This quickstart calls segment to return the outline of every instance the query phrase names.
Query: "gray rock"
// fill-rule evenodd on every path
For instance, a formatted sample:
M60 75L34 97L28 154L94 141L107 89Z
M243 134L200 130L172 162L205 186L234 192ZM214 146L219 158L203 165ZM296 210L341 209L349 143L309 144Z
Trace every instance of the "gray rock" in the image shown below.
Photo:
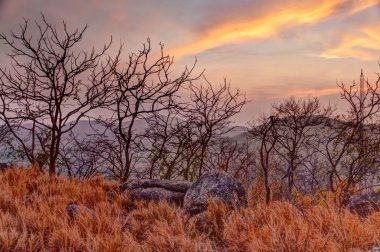
M162 188L171 191L186 193L187 189L188 190L192 183L187 181L177 181L167 180L149 179L151 180L147 180L133 181L127 182L121 185L119 188L121 191L137 189L138 188Z
M139 200L146 201L165 201L179 205L182 205L184 196L186 192L191 185L191 183L186 181L178 181L164 180L153 179L149 180L130 181L121 185L119 188L120 191L124 191L126 190L130 191L130 196L133 201Z
M0 171L4 171L10 168L12 168L12 165L7 163L0 163Z
M132 225L127 222L127 223L124 224L121 229L123 233L124 232L130 232L132 229Z
M91 209L84 206L79 206L73 203L71 203L67 205L66 210L71 220L75 219L78 214L83 213L88 215L94 218L95 216L95 211Z
M185 211L191 215L199 214L203 212L207 209L209 200L212 199L223 202L232 208L234 207L239 208L247 206L247 195L245 190L241 183L231 176L224 172L216 171L212 171L201 176L199 180L194 183L188 190L185 195L183 204Z
M373 191L354 196L350 199L349 203L349 207L350 211L357 213L359 216L364 217L368 216L371 213L376 211L380 211L380 190L378 189L374 189Z
M150 188L136 188L131 190L130 196L133 201L139 200L146 201L165 201L179 205L182 205L185 194L185 193L174 191L169 190L162 188L157 187L154 187Z

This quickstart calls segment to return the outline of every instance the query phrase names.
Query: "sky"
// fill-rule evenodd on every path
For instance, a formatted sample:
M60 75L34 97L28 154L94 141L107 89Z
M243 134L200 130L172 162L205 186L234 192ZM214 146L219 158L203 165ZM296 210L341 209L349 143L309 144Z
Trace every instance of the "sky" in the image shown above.
M205 74L210 81L218 85L226 78L234 89L240 89L250 101L235 119L237 123L243 124L263 113L269 111L271 104L293 96L298 97L318 96L325 103L337 104L343 111L336 82L351 84L355 79L358 83L361 68L370 82L376 81L380 68L380 0L214 0L115 0L111 1L89 0L0 0L0 31L7 34L11 29L16 30L24 18L31 20L40 20L42 12L52 22L59 25L64 19L72 29L89 25L84 40L86 45L100 48L111 36L116 43L124 43L125 50L132 52L140 48L142 43L149 37L154 48L158 49L158 43L164 43L166 51L174 57L177 69L181 69L185 65L191 65L197 57L197 71L205 70ZM0 45L0 65L6 65L8 61L4 47Z

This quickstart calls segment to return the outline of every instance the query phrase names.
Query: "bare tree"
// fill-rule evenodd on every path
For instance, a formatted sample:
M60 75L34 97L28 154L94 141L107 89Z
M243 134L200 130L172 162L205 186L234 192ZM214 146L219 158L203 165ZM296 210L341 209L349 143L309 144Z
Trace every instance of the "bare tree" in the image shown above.
M234 177L245 183L247 185L251 183L256 175L255 171L253 168L256 156L251 147L252 143L247 137L244 141L239 141L238 139L234 139L240 137L239 135L232 137L222 137L217 140L216 144L210 147L210 157L207 161L208 165L210 166L209 169L213 169L217 168L230 174Z
M179 89L185 84L198 78L198 76L192 76L195 64L189 68L185 67L183 71L176 76L172 73L172 69L174 61L170 56L164 54L164 50L162 43L160 54L155 58L151 54L151 45L149 39L147 43L143 44L143 48L136 53L131 53L125 65L115 70L114 75L116 79L112 94L113 102L107 109L112 115L108 118L98 118L98 121L106 127L103 137L108 138L106 142L109 146L109 150L117 161L109 164L110 171L114 177L123 181L127 180L137 160L141 157L143 133L142 128L146 118L157 112L163 112L175 106L174 99Z
M203 169L217 169L221 164L216 156L220 157L221 153L217 153L221 145L227 146L227 142L222 141L223 135L234 129L230 125L232 116L236 115L241 109L246 102L245 98L240 94L239 90L233 92L226 80L221 86L214 86L205 79L206 82L198 85L192 82L185 88L189 95L189 99L183 96L180 102L176 99L176 105L167 115L157 114L149 119L149 127L147 131L147 135L150 142L148 147L151 176L154 170L164 172L163 177L168 178L175 176L180 176L187 180L193 180L201 175ZM237 145L236 148L232 148L231 152L236 153L237 149ZM232 157L223 162L231 163Z
M32 35L28 20L21 24L19 33L13 32L8 36L1 33L0 40L11 49L9 55L11 62L10 68L0 68L0 120L5 123L15 139L21 146L28 160L34 165L36 161L37 134L47 131L46 138L41 141L48 141L48 146L42 146L41 150L48 159L49 174L56 174L56 164L60 149L63 136L72 130L81 118L90 111L103 105L109 94L109 87L118 58L111 59L106 53L112 42L107 43L98 53L93 49L88 52L78 47L82 40L87 27L70 31L65 21L60 31L42 16L42 21L34 23L36 31ZM30 137L29 141L24 140L25 131ZM27 122L32 126L26 126Z
M149 118L147 119L148 125L145 135L148 143L145 146L145 150L148 154L149 172L149 177L152 178L156 175L162 178L169 179L182 176L184 171L181 167L185 166L186 155L191 153L192 150L196 148L196 144L192 138L192 132L187 121L180 117L177 107L174 109L170 109L166 115L155 113Z
M101 148L105 146L94 141L93 139L81 136L77 136L72 132L70 132L69 137L66 137L62 145L60 152L58 164L58 168L66 172L69 177L73 177L79 179L87 179L105 173L105 160L103 159L101 154L106 152Z
M348 112L346 115L338 116L331 121L329 133L322 152L327 162L328 178L330 190L338 194L339 204L346 205L352 193L351 190L358 186L366 179L373 176L379 170L380 130L378 122L378 118L380 110L380 101L379 88L380 76L373 85L366 80L366 86L361 95L355 82L351 85L338 84L341 90L341 98L348 103Z
M296 170L303 166L306 169L305 165L307 160L308 160L317 152L313 145L318 144L318 126L321 127L334 110L330 106L324 107L320 104L319 99L314 97L312 98L296 100L292 98L282 103L273 106L274 112L277 118L276 126L275 126L278 138L275 150L280 157L286 162L286 170L283 179L287 179L287 193L288 199L292 199L292 191L295 185L294 177Z
M269 202L271 193L269 180L270 176L270 163L274 158L274 153L282 162L285 167L284 174L281 179L287 184L286 194L288 199L292 200L292 191L297 184L295 180L296 174L298 172L299 177L303 177L301 169L306 172L308 168L307 163L313 158L318 151L319 141L319 128L331 114L333 110L330 106L323 107L317 98L298 99L291 98L278 104L274 104L271 116L267 117L264 116L260 121L259 125L254 124L250 132L252 137L259 140L260 165L263 172L265 188L266 188L266 202Z
M259 141L259 148L260 166L262 170L263 174L265 190L265 198L266 204L269 204L271 200L271 194L272 196L270 185L270 176L271 168L270 170L271 164L271 160L273 157L274 148L277 142L278 138L277 132L275 129L276 118L273 116L268 117L264 115L256 123L251 121L251 126L249 132L251 136L254 140Z
M190 100L188 106L184 107L182 113L183 117L190 121L193 126L194 133L199 142L199 148L197 151L197 160L199 163L197 164L198 170L196 176L197 177L201 176L204 169L209 147L214 144L215 139L227 133L234 128L230 126L232 117L241 111L242 107L247 103L245 96L241 94L239 90L233 91L226 80L219 86L214 86L204 77L205 82L200 85L196 85L193 83L189 84Z

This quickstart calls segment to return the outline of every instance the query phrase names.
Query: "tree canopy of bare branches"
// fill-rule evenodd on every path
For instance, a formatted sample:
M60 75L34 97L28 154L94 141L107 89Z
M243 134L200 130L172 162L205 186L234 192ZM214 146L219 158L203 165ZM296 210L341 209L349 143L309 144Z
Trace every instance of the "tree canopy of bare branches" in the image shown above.
M241 94L240 90L234 91L226 80L219 86L214 85L204 78L205 82L199 85L192 83L189 85L190 95L190 101L188 105L182 109L184 116L193 123L195 133L198 137L200 147L198 151L198 171L196 176L198 177L202 175L203 169L205 169L205 160L208 154L207 150L214 139L228 132L232 129L230 125L233 116L240 112L242 108L247 102L245 96Z
M198 79L198 75L193 76L194 67L196 62L190 68L186 67L182 72L176 75L172 74L173 62L173 58L165 54L163 45L161 44L160 53L156 58L152 54L151 42L148 40L137 53L131 53L128 58L123 67L117 68L114 72L116 80L112 90L113 102L106 108L112 116L105 118L99 118L96 120L107 128L104 134L99 136L109 145L108 152L105 153L109 160L109 169L114 177L124 181L128 178L137 160L139 159L142 146L141 140L142 138L141 133L137 133L139 126L136 127L138 121L142 122L154 113L164 112L175 106L174 98L181 87L194 80Z
M379 124L380 100L379 87L380 77L372 84L366 81L365 86L364 93L360 94L358 86L355 82L348 86L342 83L337 85L341 88L341 97L348 105L348 114L341 116L337 116L333 121L330 132L326 135L326 139L322 153L325 157L327 165L329 186L331 191L339 193L339 200L342 205L346 205L355 187L364 186L359 184L370 179L379 169L380 131Z
M263 116L258 125L253 122L250 132L252 137L259 140L260 165L263 172L266 191L266 202L269 203L270 199L270 188L269 183L270 167L270 163L274 153L283 161L284 169L284 174L281 180L286 180L286 192L288 199L292 199L292 192L295 185L295 173L302 167L307 170L307 163L314 155L317 152L319 144L319 126L323 125L333 111L330 106L324 107L320 104L318 98L300 99L291 98L273 106L273 112L269 117ZM305 181L300 182L305 184Z
M0 40L10 49L9 56L11 62L9 67L0 68L0 120L6 125L32 165L36 164L37 151L46 157L50 174L56 174L56 164L63 136L72 130L80 119L90 111L98 107L103 106L108 97L110 84L112 80L117 58L111 59L107 54L111 41L98 52L94 49L87 51L78 47L83 38L87 27L71 31L64 21L61 29L50 23L42 15L42 21L36 21L33 27L28 20L24 20L17 32L12 31L10 35L0 34Z
M202 171L218 168L217 166L226 161L230 162L230 159L218 160L217 155L221 158L220 153L214 152L224 144L226 147L227 142L222 140L223 135L227 133L233 129L230 124L233 116L240 112L246 101L245 97L241 94L239 90L234 91L225 80L221 85L217 86L213 85L204 78L205 82L190 82L186 88L189 98L182 97L182 101L178 103L166 116L157 115L149 120L153 127L149 127L147 133L151 142L149 151L151 165L150 169L152 175L157 163L166 168L166 179L174 174L175 170L178 177L180 176L187 180L192 180L202 175ZM236 152L238 147L231 149Z

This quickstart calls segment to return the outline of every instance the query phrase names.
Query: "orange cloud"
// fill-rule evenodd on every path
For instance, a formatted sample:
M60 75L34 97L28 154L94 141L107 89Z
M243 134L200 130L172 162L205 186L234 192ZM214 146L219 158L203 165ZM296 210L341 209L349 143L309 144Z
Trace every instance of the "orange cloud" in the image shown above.
M309 96L307 95L314 96L323 96L335 94L339 94L340 90L341 92L340 88L336 87L334 88L316 89L301 90L294 93L293 95L298 96Z
M301 89L297 89L289 90L284 94L273 95L270 99L281 99L286 98L290 96L301 97L305 97L309 96L316 97L339 94L341 90L337 87L335 87L333 88L315 89L311 88Z
M346 14L351 15L366 9L374 6L380 3L380 0L358 0L354 1L352 0L351 2L352 6L351 10Z
M320 55L325 58L355 58L367 60L378 60L378 53L374 53L373 50L380 50L380 36L378 33L379 22L373 26L369 27L363 28L360 33L350 34L344 36L341 41L336 47L327 50Z
M350 2L350 9L347 14L352 14L379 3L379 0L356 0L354 4L347 0L324 0L322 1L312 1L308 4L298 5L286 5L279 9L272 9L270 13L266 13L258 17L238 22L226 22L212 27L201 35L199 38L192 42L172 49L171 53L178 56L200 53L209 49L218 47L224 45L249 40L258 40L273 37L284 29L290 26L306 24L312 24L317 23L332 15L343 5Z

